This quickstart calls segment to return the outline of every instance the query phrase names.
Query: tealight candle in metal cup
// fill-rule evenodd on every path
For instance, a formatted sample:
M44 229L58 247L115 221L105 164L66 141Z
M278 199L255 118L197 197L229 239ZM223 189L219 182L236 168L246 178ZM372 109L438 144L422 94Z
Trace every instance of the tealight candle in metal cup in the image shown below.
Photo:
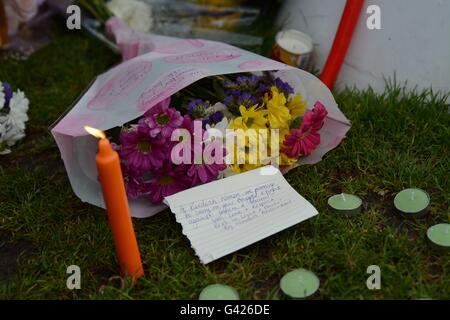
M309 298L317 294L320 286L320 281L318 277L312 272L308 270L304 269L296 269L285 274L280 281L280 288L283 294L289 299L304 299Z
M362 200L358 196L344 193L331 196L328 200L328 205L334 210L339 213L350 215L355 215L361 213L362 204Z
M426 235L429 243L433 248L450 252L450 224L448 223L441 223L443 224L439 224L429 227Z
M415 188L409 188L403 190L396 195L394 199L394 204L395 208L398 212L406 217L418 217L423 216L427 214L430 202L430 198L427 192L421 189Z
M221 284L213 284L204 288L200 294L199 299L200 300L239 300L239 295L237 291L233 288L229 286Z

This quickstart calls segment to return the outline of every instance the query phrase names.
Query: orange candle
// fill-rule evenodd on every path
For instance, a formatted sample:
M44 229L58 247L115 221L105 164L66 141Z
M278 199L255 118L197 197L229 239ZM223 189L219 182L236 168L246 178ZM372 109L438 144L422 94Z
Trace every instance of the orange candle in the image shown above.
M100 139L98 145L99 149L96 158L96 163L109 221L113 236L117 255L123 275L131 276L134 280L144 275L138 246L134 231L122 174L120 165L120 161L118 153L112 149L111 144L102 131L86 126L84 130Z

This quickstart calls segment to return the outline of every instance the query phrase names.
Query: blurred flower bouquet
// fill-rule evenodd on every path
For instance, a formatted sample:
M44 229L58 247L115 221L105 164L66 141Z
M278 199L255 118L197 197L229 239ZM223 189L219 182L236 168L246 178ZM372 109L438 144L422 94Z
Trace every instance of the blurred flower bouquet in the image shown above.
M190 37L224 41L241 47L246 46L257 49L262 50L265 37L274 33L277 28L273 19L269 19L263 14L273 16L279 6L279 2L275 0L270 1L226 0L217 1L193 0L186 1L178 0L80 0L76 1L95 19L85 19L83 24L86 29L111 47L110 41L105 33L104 27L109 19L113 16L121 20L134 31L186 38Z
M8 154L12 151L8 149L25 136L25 123L28 119L27 113L29 104L29 101L23 92L19 90L12 92L11 86L7 83L0 83L0 155Z
M301 95L295 95L291 85L269 72L265 72L261 75L247 74L231 77L222 76L208 79L188 87L150 109L136 122L123 127L119 136L119 143L116 147L120 154L128 194L131 198L148 197L154 205L161 203L163 198L185 189L235 173L245 172L268 164L290 166L296 163L302 157L310 155L320 143L320 131L327 115L326 108L318 101L311 111L306 111L306 104ZM212 100L205 100L204 96L210 96Z

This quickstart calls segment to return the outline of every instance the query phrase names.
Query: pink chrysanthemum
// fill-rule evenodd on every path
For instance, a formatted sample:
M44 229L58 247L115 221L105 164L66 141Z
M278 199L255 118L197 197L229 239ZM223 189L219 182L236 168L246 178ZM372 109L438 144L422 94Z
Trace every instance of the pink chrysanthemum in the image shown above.
M176 193L186 189L190 186L188 176L187 178L185 170L183 170L182 166L178 166L174 168L170 164L166 162L160 170L154 172L151 180L149 186L150 195L152 203L156 204L160 204L165 197Z
M216 180L220 172L226 169L227 165L225 163L225 157L227 153L225 148L222 148L222 153L220 156L220 161L215 161L215 144L220 143L216 140L210 144L205 147L205 154L211 154L213 158L211 161L204 159L202 164L194 164L188 165L187 174L191 180L191 186L195 186L199 184L210 182Z
M129 130L125 130L120 133L120 157L129 165L131 169L141 171L147 171L151 169L162 167L162 163L166 158L165 145L156 139L152 138L147 134L135 128Z
M121 165L122 173L124 178L126 191L129 196L134 199L144 196L148 194L148 182L143 180L143 174L141 171L133 169L128 166L125 161L121 161Z
M324 121L328 113L322 103L316 102L312 111L305 113L301 127L297 129L291 129L289 134L285 136L284 145L281 151L291 158L296 158L309 155L317 146L320 142L320 135L318 131L323 127Z
M183 118L180 113L176 109L169 107L170 99L167 99L153 107L144 114L144 117L139 120L139 130L144 132L148 132L151 137L155 137L159 134L165 138L170 138L171 135L174 129L179 128L183 122Z

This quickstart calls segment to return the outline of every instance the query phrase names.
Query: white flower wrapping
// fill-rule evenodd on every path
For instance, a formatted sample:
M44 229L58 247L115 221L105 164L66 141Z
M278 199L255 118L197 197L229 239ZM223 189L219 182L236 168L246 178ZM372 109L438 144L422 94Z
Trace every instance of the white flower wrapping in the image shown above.
M203 39L185 39L132 32L117 17L113 17L106 23L109 30L114 36L126 59L123 63L100 75L69 110L51 126L51 131L58 145L72 187L76 195L83 201L105 208L95 160L99 142L83 129L87 125L105 131L114 128L141 117L144 113L157 104L197 81L211 76L269 71L276 71L276 75L293 87L296 94L301 95L308 103L308 110L312 110L315 102L319 101L326 106L328 114L321 132L320 143L313 154L303 158L299 164L310 164L319 162L324 154L339 145L350 128L350 122L339 109L329 89L313 75L301 70L227 44ZM149 217L165 209L165 205L153 205L147 198L135 199L129 198L129 202L132 216L139 218ZM222 132L229 125L224 121L213 127ZM224 106L220 102L212 107L212 111L224 110Z
M4 84L0 82L0 155L3 155L11 153L10 147L16 144L20 140L25 137L25 124L28 120L27 112L29 107L29 101L23 92L19 90L13 93L9 101L6 101L7 97L5 90Z

